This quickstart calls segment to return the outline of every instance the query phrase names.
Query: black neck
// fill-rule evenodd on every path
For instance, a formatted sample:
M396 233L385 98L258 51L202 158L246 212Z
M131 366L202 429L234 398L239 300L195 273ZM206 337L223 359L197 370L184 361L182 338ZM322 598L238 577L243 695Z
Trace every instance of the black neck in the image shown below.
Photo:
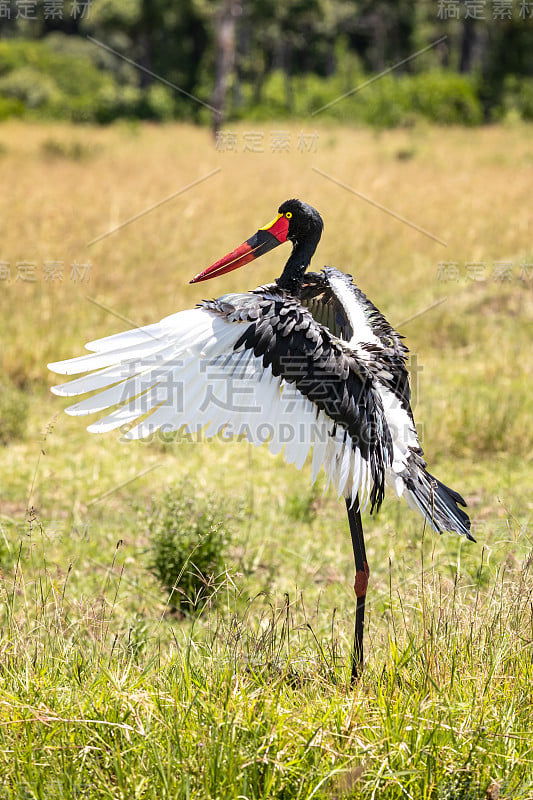
M285 266L282 274L276 281L277 285L281 288L294 293L298 292L302 284L304 275L318 244L318 240L307 238L302 241L295 241L292 252Z

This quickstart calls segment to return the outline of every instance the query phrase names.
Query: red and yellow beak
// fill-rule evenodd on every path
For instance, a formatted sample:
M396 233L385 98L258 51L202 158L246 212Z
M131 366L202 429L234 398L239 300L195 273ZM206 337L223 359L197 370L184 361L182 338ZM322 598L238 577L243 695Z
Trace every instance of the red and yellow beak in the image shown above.
M286 241L289 227L289 221L285 215L279 213L272 222L260 229L250 238L238 247L194 277L189 283L197 283L227 273L240 267L263 255Z

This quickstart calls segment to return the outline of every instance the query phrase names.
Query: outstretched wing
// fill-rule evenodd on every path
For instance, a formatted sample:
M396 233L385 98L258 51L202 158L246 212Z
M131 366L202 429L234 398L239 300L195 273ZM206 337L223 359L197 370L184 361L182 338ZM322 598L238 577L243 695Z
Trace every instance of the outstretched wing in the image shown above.
M472 539L468 515L458 506L465 505L464 499L428 473L416 431L410 403L411 394L406 363L408 352L400 336L382 314L353 282L352 277L327 266L321 274L310 273L305 276L302 288L301 300L319 323L327 327L333 335L343 340L358 362L364 364L373 382L374 390L380 397L393 444L393 461L386 468L386 477L398 496L404 496L409 504L420 512L437 531L453 530Z
M333 335L345 341L358 358L364 362L369 372L391 391L398 399L404 409L411 415L409 376L406 367L407 349L400 334L391 326L383 315L354 283L351 276L331 267L326 267L322 273L306 273L302 287L301 301L310 311L315 319L330 330Z
M386 467L392 463L392 444L381 399L375 391L366 367L293 298L272 286L246 294L228 295L194 309L166 317L162 322L89 343L93 354L49 365L52 370L67 375L92 372L53 389L56 394L70 396L98 391L67 409L69 414L80 415L114 409L87 429L102 433L133 422L126 438L140 438L161 430L204 431L205 436L240 435L258 445L266 442L273 453L283 450L286 460L300 468L313 448L312 477L314 481L322 466L339 493L354 499L359 491L363 505L369 498L372 506L379 506L383 497Z
M105 432L127 425L126 439L145 438L158 430L202 433L207 439L217 434L242 436L255 445L267 443L272 453L284 452L285 460L301 468L312 449L312 481L322 467L340 494L379 509L386 480L439 531L452 529L470 538L468 516L457 506L465 504L460 495L443 485L426 471L411 414L404 348L401 339L345 275L327 267L323 276L310 276L304 285L302 303L273 284L245 294L226 295L192 310L171 315L157 323L91 342L86 347L93 353L48 366L62 375L84 375L52 389L56 394L67 397L92 393L65 410L74 416L108 411L87 429L92 432Z

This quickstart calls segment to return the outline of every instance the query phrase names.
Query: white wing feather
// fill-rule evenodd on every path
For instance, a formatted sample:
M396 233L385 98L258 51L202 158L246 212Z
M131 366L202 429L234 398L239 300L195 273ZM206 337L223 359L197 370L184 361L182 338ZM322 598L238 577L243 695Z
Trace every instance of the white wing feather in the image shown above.
M92 369L92 373L53 388L56 394L69 397L90 392L97 392L66 409L70 415L84 415L108 409L110 413L88 426L90 432L106 432L137 421L124 436L130 439L144 438L161 429L165 432L183 429L202 433L207 439L217 434L242 436L255 445L267 443L272 453L284 452L285 460L301 469L313 447L312 482L322 467L340 495L353 496L359 491L362 507L367 503L370 485L369 465L344 431L291 384L274 375L250 349L233 349L248 322L230 322L204 308L197 308L168 316L157 323L90 342L87 347L92 353L81 357L49 364L51 371L72 376Z

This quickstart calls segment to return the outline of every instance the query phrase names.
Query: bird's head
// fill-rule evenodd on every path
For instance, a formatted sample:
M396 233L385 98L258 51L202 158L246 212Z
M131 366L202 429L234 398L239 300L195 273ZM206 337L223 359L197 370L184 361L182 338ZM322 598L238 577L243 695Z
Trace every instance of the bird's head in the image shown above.
M238 247L194 277L189 283L201 282L232 271L258 258L286 241L291 241L296 246L305 242L312 243L315 248L321 236L323 228L323 221L319 213L312 207L304 202L297 199L290 199L280 205L276 217L267 225L261 228L251 237Z
M323 228L323 222L322 218L316 209L304 202L297 199L292 199L284 202L278 209L278 214L283 216L289 220L287 239L295 243L303 239L314 239L317 243L321 236Z

